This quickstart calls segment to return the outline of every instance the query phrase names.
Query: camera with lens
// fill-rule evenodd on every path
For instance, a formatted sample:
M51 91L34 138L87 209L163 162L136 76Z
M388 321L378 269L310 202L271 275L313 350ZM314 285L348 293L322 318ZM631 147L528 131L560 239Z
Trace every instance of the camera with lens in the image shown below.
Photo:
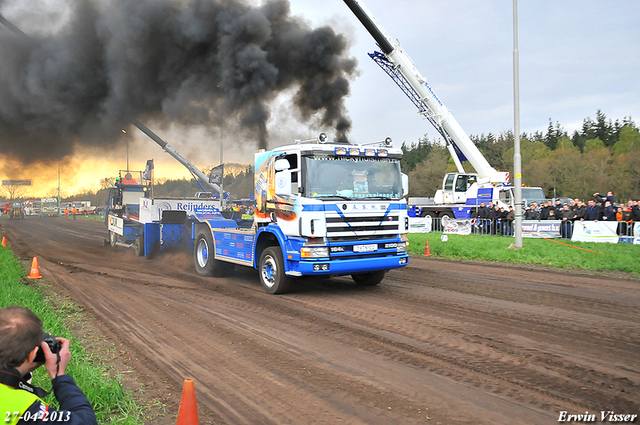
M56 337L49 333L44 333L43 338L44 342L49 346L51 352L55 354L59 352L61 348L61 342L56 339ZM42 348L39 349L34 360L36 362L45 363L46 359Z

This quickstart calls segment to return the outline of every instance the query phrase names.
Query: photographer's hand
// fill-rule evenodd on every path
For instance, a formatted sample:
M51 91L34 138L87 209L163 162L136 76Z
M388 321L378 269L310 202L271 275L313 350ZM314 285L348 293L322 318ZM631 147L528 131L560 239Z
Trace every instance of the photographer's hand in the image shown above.
M46 360L45 367L51 378L52 379L56 378L56 376L65 375L66 367L70 360L70 351L69 349L70 343L69 339L58 337L56 339L61 342L61 347L58 354L56 354L52 353L47 343L43 341L41 344L41 349L43 350ZM58 360L58 356L59 354L59 362Z

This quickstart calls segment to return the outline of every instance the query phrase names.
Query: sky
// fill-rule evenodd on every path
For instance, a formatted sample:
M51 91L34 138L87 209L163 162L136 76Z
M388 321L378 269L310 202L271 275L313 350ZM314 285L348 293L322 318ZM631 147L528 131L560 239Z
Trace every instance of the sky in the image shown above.
M613 120L630 116L638 123L640 116L640 5L637 1L561 0L518 1L518 40L520 91L520 129L524 132L546 131L550 119L572 134L587 116L595 119L598 108ZM365 0L365 4L390 35L399 41L440 99L468 134L497 133L514 128L513 51L513 2L502 0L466 0L444 1L406 0ZM395 84L366 54L378 49L373 39L341 0L324 1L322 7L314 0L292 1L292 10L317 23L332 22L353 40L351 52L359 61L360 77L352 83L352 93L347 103L353 122L352 137L359 141L392 138L396 145L413 143L426 133L433 140L437 134Z
M549 121L558 122L570 134L581 126L586 117L595 118L598 109L614 120L630 116L638 123L640 111L640 9L636 0L614 0L605 2L593 0L522 1L518 2L520 92L520 127L522 132L546 131ZM391 36L399 41L440 99L467 133L477 135L512 130L514 125L513 88L513 2L504 0L486 0L482 1L366 0L366 5ZM418 114L414 106L393 82L366 54L377 49L373 39L342 0L290 0L291 11L316 26L327 25L346 36L350 43L350 55L358 60L358 73L350 83L350 94L345 102L352 124L349 139L360 144L391 137L396 147L417 142L425 133L432 140L439 137L431 125ZM118 152L83 151L62 165L62 175L74 175L73 180L63 179L67 192L95 186L100 179L126 167L126 151L121 146ZM205 137L200 129L186 130L169 128L158 131L159 135L176 147L181 154L201 168L216 165L220 159L219 140L210 140L205 149L192 141ZM156 158L156 176L175 178L190 176L185 169L139 132L130 132L129 158L133 168L142 169L147 159ZM269 122L270 146L290 143L295 138L313 137L327 129L311 126L288 126L275 109L273 119ZM225 162L253 163L252 149L237 149L233 142L225 139L223 158ZM57 167L39 172L50 188L57 174ZM10 8L5 17L12 18Z

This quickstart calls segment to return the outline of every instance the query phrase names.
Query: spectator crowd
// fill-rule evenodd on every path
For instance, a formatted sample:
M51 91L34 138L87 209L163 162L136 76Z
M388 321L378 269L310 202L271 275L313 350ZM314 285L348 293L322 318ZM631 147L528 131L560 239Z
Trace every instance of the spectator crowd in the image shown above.
M635 221L640 221L640 213L639 200L629 200L625 203L616 204L613 192L609 191L606 196L596 192L593 199L588 200L587 205L581 199L574 199L569 202L562 202L559 198L554 202L550 200L541 203L531 202L523 212L523 220L561 220L561 236L565 238L571 238L574 221L611 221L619 222L618 229L618 235L630 235L631 223ZM478 208L473 217L476 221L487 224L484 228L493 235L499 233L505 236L513 236L513 223L515 219L515 213L511 205L508 210L491 202L487 205L483 202Z

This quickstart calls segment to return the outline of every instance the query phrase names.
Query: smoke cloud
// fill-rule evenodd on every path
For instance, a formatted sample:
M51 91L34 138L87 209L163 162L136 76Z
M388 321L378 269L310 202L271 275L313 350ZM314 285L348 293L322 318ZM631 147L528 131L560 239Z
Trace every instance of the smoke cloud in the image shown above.
M349 81L355 76L357 61L347 55L347 40L328 27L312 28L302 20L291 15L288 0L273 0L256 7L234 0L109 0L76 0L65 24L51 34L38 33L36 28L0 24L0 153L24 164L56 160L72 155L76 146L109 147L122 139L121 128L128 128L132 119L189 125L219 126L224 123L237 123L252 135L258 147L266 147L270 103L285 90L292 90L294 104L302 120L320 116L323 126L335 129L339 138L345 139L351 124L346 114L344 101L349 92ZM9 2L0 0L0 15Z

